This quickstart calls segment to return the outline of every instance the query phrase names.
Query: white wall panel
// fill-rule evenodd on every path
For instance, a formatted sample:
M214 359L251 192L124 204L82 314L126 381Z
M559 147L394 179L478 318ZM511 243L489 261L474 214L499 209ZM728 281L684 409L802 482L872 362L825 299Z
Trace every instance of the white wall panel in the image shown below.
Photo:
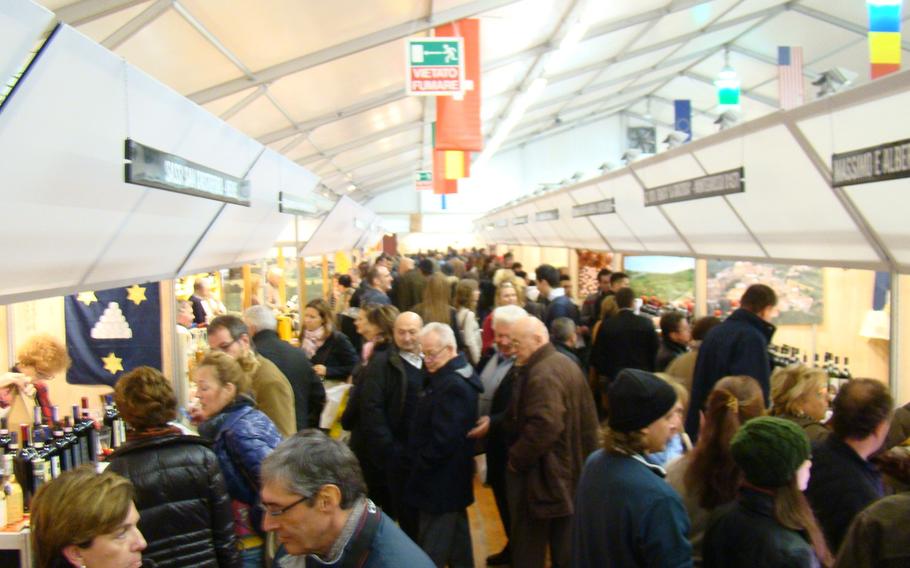
M50 25L54 18L53 13L41 6L27 0L4 0L0 5L0 84L5 84L7 80L17 72L28 58L31 51L36 47L36 43L46 28Z
M689 251L676 232L656 207L643 207L643 190L636 180L630 175L623 175L601 185L616 201L616 209L619 214L647 250L663 252L677 252L689 255Z
M351 250L355 247L375 219L375 214L347 197L342 196L336 203L334 207L324 218L301 252L301 256L313 256Z

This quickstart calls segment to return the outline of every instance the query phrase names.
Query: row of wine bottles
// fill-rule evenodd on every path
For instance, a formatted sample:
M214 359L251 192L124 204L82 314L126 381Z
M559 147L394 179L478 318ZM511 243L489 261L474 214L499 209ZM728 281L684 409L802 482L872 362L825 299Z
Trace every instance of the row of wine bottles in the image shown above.
M103 418L104 429L90 417L87 397L82 398L82 405L73 405L72 419L67 415L61 422L57 406L52 407L50 420L44 416L40 407L36 406L33 425L20 424L18 432L11 432L4 418L0 427L0 450L3 456L3 477L4 493L8 496L16 492L13 483L20 486L24 509L29 508L31 498L42 484L57 477L62 473L85 464L95 464L104 453L105 449L114 450L125 442L125 426L111 398L107 396ZM7 522L15 522L9 515L9 506L7 506ZM102 432L106 439L102 444Z
M814 354L812 367L824 369L831 380L842 381L850 380L853 376L849 366L849 357L843 357L843 365L841 365L841 357L825 351L823 362L820 362L819 352ZM773 367L785 367L797 364L809 365L809 353L801 353L801 349L784 344L779 346L771 344L768 349L770 359Z

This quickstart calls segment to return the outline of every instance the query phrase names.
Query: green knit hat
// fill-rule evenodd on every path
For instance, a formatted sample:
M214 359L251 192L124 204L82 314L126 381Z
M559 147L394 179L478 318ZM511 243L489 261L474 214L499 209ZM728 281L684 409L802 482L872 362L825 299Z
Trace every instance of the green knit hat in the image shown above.
M800 426L791 421L774 417L760 417L747 421L733 437L731 444L731 453L736 463L742 470L746 479L755 486L766 488L776 488L788 484L803 462L810 458L811 450L808 438Z

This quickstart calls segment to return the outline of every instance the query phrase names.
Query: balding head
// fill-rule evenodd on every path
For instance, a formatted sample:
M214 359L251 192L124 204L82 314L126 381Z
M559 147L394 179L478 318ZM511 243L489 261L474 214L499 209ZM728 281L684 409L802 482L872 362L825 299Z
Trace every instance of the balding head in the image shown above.
M518 319L513 326L512 333L513 344L516 350L516 363L520 365L526 364L533 354L549 342L549 335L545 325L541 320L531 316Z
M413 312L402 312L396 319L394 325L394 338L396 345L400 351L410 352L418 355L421 351L419 339L419 333L423 325L422 318L417 314Z
M399 263L398 271L401 276L405 274L414 268L414 262L411 258L407 257L402 257Z

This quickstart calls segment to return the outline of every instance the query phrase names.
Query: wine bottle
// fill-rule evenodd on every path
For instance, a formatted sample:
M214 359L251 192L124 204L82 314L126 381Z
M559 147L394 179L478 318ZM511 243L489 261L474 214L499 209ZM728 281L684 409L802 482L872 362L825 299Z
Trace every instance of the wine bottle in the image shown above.
M73 405L73 432L77 439L76 443L78 452L78 459L75 466L77 466L89 463L91 461L89 456L90 448L90 444L88 428L88 424L82 421L78 405Z
M64 440L66 444L67 451L70 455L69 462L71 464L71 468L76 468L80 463L81 458L79 442L70 423L68 416L65 421L63 430L64 434Z
M111 448L115 449L121 446L125 441L125 430L121 416L111 395L106 395L105 398L104 424L110 428L111 434Z
M844 360L844 371L845 379L849 381L853 379L852 374L849 368L849 357L845 357Z
M0 456L8 452L8 447L12 440L10 432L8 428L8 421L6 417L0 419Z
M30 428L28 424L20 424L20 436L21 444L14 460L14 469L16 476L22 486L25 509L29 508L31 496L33 495L37 487L36 482L40 485L35 475L36 467L35 462L39 459L38 453L31 443L30 439ZM41 481L43 481L43 461L41 467Z
M53 434L53 443L56 449L59 462L59 470L57 473L57 477L61 473L72 469L72 454L63 429L56 429Z
M44 431L42 421L42 411L40 406L36 405L33 409L32 439L33 441L44 441Z
M23 520L24 516L24 499L23 490L15 475L14 466L14 455L10 453L2 455L3 475L3 489L6 499L7 523L17 523ZM18 444L12 441L9 448L18 451Z
M83 420L87 425L89 448L89 460L93 463L97 463L102 452L100 444L100 437L94 421L91 418L88 410L83 410Z
M44 460L45 471L44 472L44 481L46 482L60 476L61 470L61 463L60 454L52 434L50 438L46 439L43 444L36 443L36 448L40 458Z

